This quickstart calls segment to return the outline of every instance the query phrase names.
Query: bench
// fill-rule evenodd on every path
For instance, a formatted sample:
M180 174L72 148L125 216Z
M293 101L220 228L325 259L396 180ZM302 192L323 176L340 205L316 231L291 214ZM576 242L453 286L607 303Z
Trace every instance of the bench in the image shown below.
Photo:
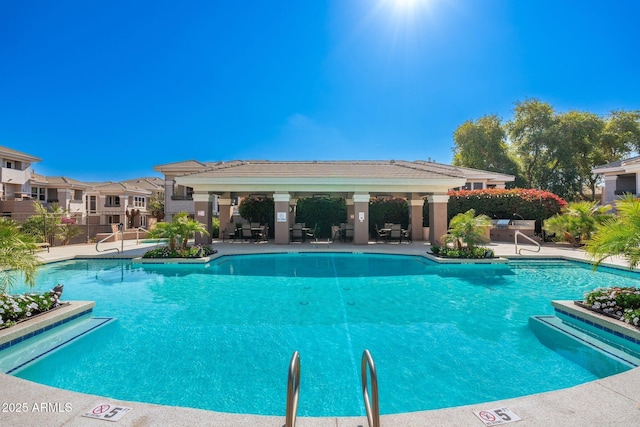
M47 252L50 252L50 244L48 243L35 243L35 244L40 250L44 250L46 247Z

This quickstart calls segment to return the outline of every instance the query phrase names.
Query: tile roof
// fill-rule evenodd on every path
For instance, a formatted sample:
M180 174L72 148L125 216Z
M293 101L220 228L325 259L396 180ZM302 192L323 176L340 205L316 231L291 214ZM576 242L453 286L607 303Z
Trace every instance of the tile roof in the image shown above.
M434 179L446 177L453 178L465 178L458 170L441 168L439 164L426 162L422 163L402 161L296 161L271 161L259 160L257 161L238 161L214 164L206 171L194 171L192 176L218 178L343 178L386 179L390 178L399 179Z

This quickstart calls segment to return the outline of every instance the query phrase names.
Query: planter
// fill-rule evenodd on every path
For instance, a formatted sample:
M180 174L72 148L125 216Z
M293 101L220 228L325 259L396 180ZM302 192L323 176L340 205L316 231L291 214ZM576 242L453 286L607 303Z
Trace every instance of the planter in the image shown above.
M430 240L430 235L429 237L430 231L430 227L423 227L423 239L425 242L429 242Z

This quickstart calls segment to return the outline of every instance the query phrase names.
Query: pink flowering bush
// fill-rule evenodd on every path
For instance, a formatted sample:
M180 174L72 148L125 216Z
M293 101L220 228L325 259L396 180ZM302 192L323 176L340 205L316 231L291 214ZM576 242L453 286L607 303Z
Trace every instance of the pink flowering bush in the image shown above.
M40 294L36 293L32 293L12 295L6 293L0 294L0 328L11 326L20 320L28 318L36 314L47 311L60 305L59 298L59 293L52 289L51 291Z

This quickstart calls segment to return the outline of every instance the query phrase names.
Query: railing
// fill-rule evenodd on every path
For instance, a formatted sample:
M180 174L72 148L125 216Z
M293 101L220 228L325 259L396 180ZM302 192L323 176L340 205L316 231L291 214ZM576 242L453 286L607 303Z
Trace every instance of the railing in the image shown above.
M104 252L108 251L115 250L120 253L120 249L116 248L110 248L103 250L98 249L99 244L104 242L119 233L124 233L120 230L112 233L108 236L96 243L96 251L99 252ZM124 241L123 236L121 236L121 245L123 245Z
M369 351L365 349L362 356L361 370L362 378L362 388L365 407L369 427L380 427L380 421L378 395L377 375L375 365L372 357ZM371 401L369 397L367 371L369 371L371 380Z
M295 427L297 412L299 394L300 376L300 359L298 351L294 351L289 367L288 376L287 396L286 405L286 414L285 427Z
M521 254L521 251L526 250L526 251L535 252L540 252L541 248L541 245L536 241L518 230L516 230L514 235L515 251L516 254ZM537 246L537 250L527 249L529 248L524 248L518 249L518 236L521 236L532 243Z
M136 245L138 245L140 244L139 239L139 233L141 230L145 232L149 233L149 230L148 230L143 227L137 227L136 232Z

